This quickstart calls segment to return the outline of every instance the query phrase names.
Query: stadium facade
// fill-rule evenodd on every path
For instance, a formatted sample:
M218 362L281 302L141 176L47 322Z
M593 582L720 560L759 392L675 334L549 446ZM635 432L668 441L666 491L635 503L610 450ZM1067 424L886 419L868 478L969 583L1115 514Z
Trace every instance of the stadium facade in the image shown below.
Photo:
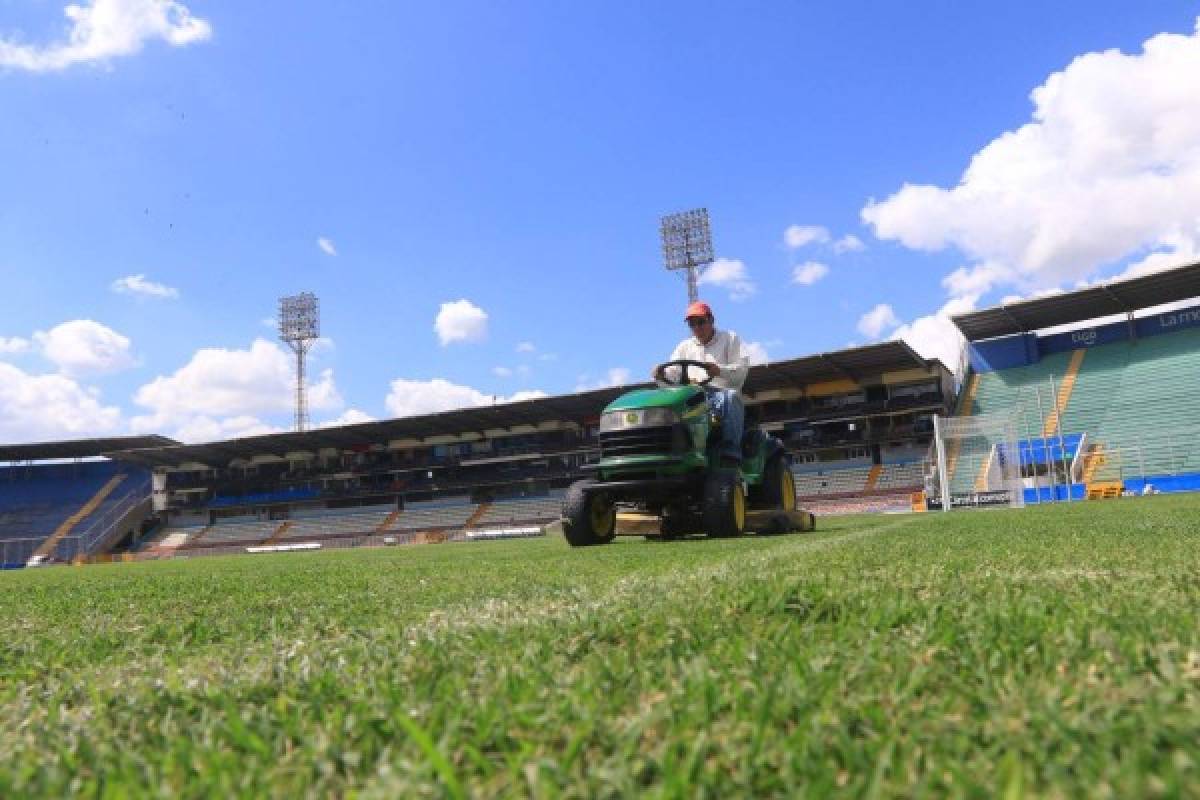
M561 493L598 454L599 411L630 386L560 396L302 432L267 435L203 444L181 444L161 437L0 447L0 461L12 462L0 475L0 556L10 566L33 559L57 561L134 551L150 555L182 555L318 543L324 546L440 540L527 532L558 517ZM867 497L902 505L921 482L921 463L930 444L933 414L946 414L956 401L953 375L942 363L921 358L904 342L888 342L752 367L744 389L749 418L781 437L794 456L798 494L805 499ZM75 459L69 464L41 464L45 459ZM119 494L129 507L112 505ZM33 508L21 498L39 497Z
M1014 418L1025 502L1061 501L1200 489L1200 303L1200 263L1170 270L960 315L953 319L968 340L969 365L956 411L958 416L1005 416ZM946 457L951 495L964 498L987 489L989 468L1005 453L997 441L969 453L951 448Z
M937 474L952 505L978 504L995 496L997 465L1002 464L1024 503L1058 502L1200 488L1200 263L954 317L967 342L961 388L944 364L922 358L903 342L888 342L752 367L744 389L749 419L778 435L792 454L798 498L819 512L911 509ZM599 453L597 430L601 408L629 387L612 387L588 392L331 428L186 445L158 436L0 446L0 532L0 562L7 566L111 557L181 556L255 549L398 543L527 534L559 516L562 492ZM934 416L978 429L970 447L959 439L934 466ZM1016 431L997 440L994 430Z

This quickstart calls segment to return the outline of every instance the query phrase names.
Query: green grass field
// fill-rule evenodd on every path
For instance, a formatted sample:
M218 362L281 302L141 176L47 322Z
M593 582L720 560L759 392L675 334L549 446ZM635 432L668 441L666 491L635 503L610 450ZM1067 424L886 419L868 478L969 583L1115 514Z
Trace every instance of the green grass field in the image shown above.
M608 547L572 551L559 538L37 570L0 574L0 796L572 796L919 795L1200 796L1200 497L1160 497L1008 511L828 519L816 535L668 543L622 540Z

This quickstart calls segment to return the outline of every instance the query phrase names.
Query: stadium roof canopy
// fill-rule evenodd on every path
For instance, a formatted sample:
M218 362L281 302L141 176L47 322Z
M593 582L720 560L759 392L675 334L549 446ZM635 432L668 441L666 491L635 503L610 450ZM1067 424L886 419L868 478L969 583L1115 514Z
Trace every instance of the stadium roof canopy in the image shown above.
M0 462L53 460L98 457L116 451L134 448L159 448L179 445L177 441L158 435L114 437L26 444L0 445Z
M1081 322L1105 316L1130 313L1146 308L1200 296L1200 262L1143 276L1110 282L1062 294L1005 304L991 308L953 316L953 321L969 341L973 341L1035 331L1055 326Z
M324 448L348 450L409 438L423 438L533 425L550 420L581 420L599 417L600 410L619 395L644 384L597 389L586 392L306 431L263 435L205 444L113 448L108 456L149 466L179 466L188 462L217 466L262 455L284 456L293 452L312 452ZM770 390L838 379L859 379L889 371L928 367L939 362L924 360L904 342L894 341L751 367L743 392L750 396Z
M238 458L245 459L260 455L284 456L292 452L311 452L324 448L347 450L408 438L422 438L537 424L550 419L569 419L596 416L603 407L630 387L614 387L584 393L535 399L371 422L294 432L262 435L210 443L154 448L131 449L109 454L113 458L137 462L150 466L175 466L191 462L219 466Z
M932 363L941 363L923 359L905 342L896 340L828 353L822 353L751 368L743 391L750 396L769 390L840 379L858 380L888 372L914 368L926 368Z

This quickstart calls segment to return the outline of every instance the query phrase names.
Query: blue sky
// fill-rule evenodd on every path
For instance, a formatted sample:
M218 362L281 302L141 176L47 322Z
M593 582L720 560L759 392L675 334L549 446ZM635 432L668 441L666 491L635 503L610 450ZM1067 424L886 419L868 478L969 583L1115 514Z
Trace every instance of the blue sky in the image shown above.
M533 392L560 393L643 374L683 336L684 283L661 269L656 226L661 213L708 206L720 263L701 293L760 356L774 360L900 335L931 356L954 352L945 314L1191 258L1200 235L1200 128L1196 2L798 4L794 3L240 3L156 0L93 0L68 20L59 0L0 0L0 441L152 431L200 440L288 427L286 363L267 324L279 295L309 290L321 296L326 343L314 354L314 422L376 418Z

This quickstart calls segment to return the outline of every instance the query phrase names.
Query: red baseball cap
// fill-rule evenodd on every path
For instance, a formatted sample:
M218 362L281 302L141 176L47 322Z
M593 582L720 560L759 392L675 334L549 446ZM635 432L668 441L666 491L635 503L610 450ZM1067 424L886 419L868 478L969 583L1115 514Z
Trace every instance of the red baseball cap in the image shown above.
M714 316L711 307L706 303L702 301L697 301L690 304L686 310L685 319L689 319L695 317L701 317Z

